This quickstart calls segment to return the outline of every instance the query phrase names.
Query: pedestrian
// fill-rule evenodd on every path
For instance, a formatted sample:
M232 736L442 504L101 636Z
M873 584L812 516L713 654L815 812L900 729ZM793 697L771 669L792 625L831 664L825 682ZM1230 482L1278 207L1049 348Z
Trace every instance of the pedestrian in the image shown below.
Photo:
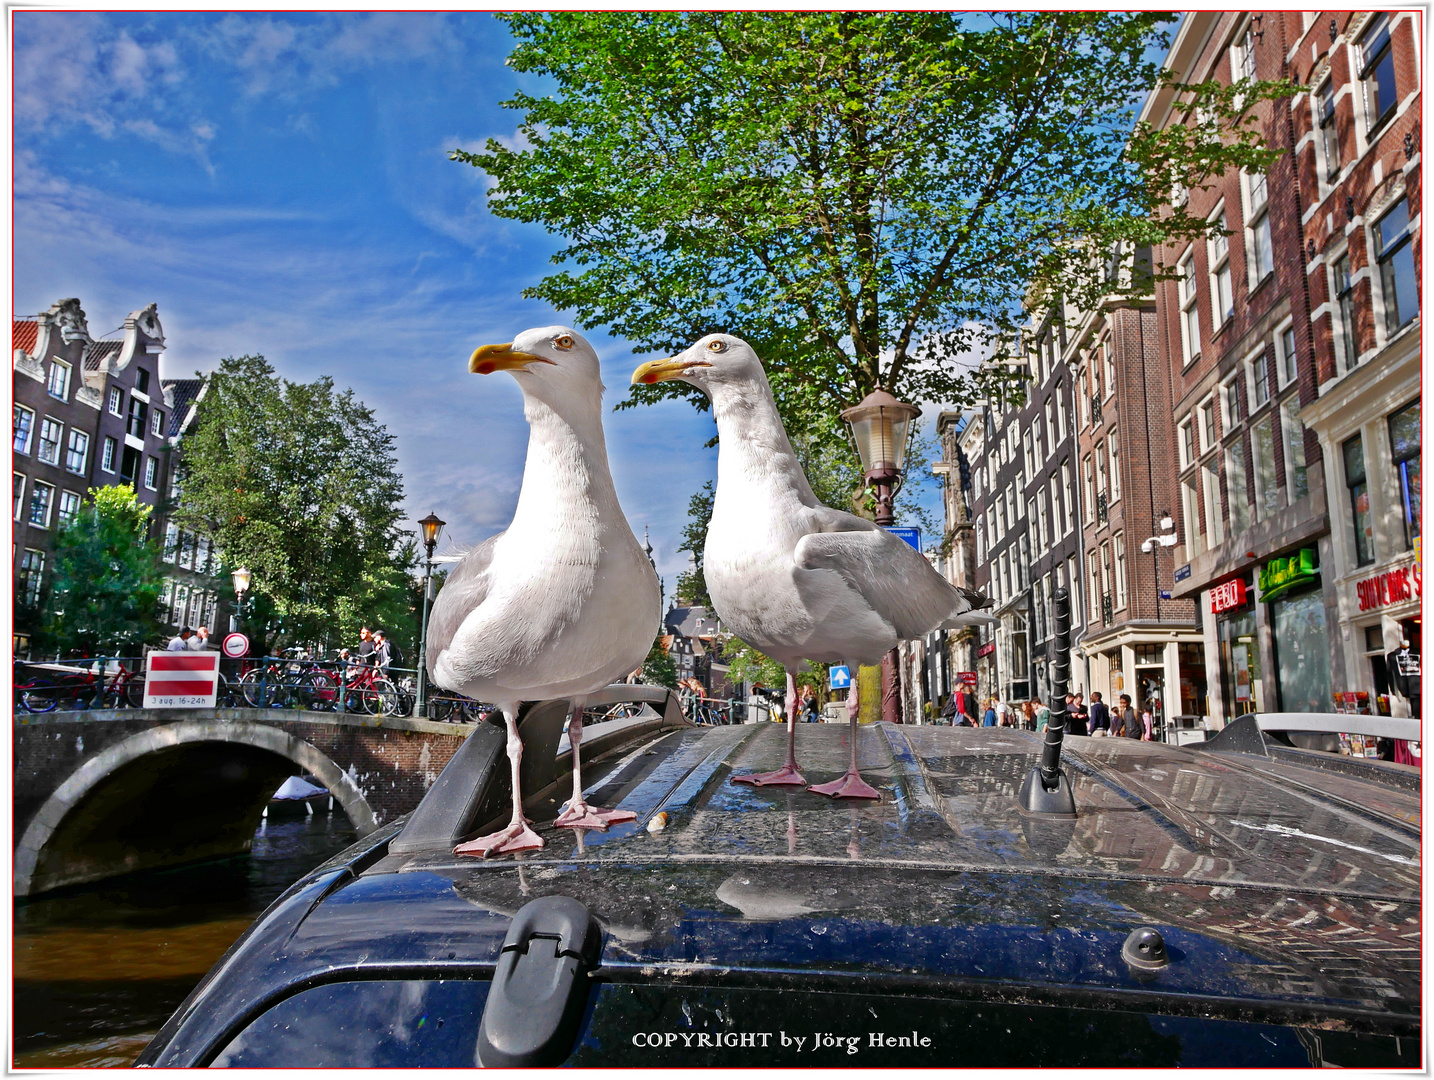
M1109 735L1110 721L1109 707L1103 701L1101 692L1097 691L1091 694L1092 699L1089 709L1089 722L1090 732L1093 736L1098 730L1102 730Z
M205 627L201 626L195 632L188 642L188 649L195 651L205 651L208 647L209 630Z
M1111 727L1111 734L1115 735L1139 739L1142 733L1142 726L1135 712L1131 706L1131 697L1127 694L1120 694L1119 703L1112 720Z
M1024 730L1035 730L1036 701L1028 700L1022 705L1022 723L1021 725Z
M372 659L375 666L385 675L391 662L391 650L385 631L379 630L372 635Z
M362 626L360 632L360 642L354 651L354 655L357 662L366 666L372 664L372 656L375 648L371 632L367 626Z
M1141 716L1143 731L1142 738L1146 741L1154 741L1154 726L1153 713L1148 709L1142 711Z
M1050 710L1049 706L1044 704L1037 698L1034 703L1037 707L1035 713L1035 731L1040 732L1045 730L1049 723L1050 717Z
M185 626L169 642L167 646L167 651L178 652L189 651L189 640L193 634L191 628Z
M954 726L956 724L959 705L959 692L953 692L947 698L938 714L937 723Z
M1083 735L1089 735L1089 712L1083 700L1084 696L1082 692L1077 692L1074 697L1074 708L1068 730L1070 734Z
M994 727L997 723L997 714L996 707L998 703L997 699L993 697L988 699L987 706L982 719L981 727Z
M819 710L815 690L810 686L803 686L801 695L802 699L801 703L804 722L814 723L819 721Z
M996 721L996 726L1010 726L1012 722L1011 717L1011 708L1003 701L999 699L995 700Z

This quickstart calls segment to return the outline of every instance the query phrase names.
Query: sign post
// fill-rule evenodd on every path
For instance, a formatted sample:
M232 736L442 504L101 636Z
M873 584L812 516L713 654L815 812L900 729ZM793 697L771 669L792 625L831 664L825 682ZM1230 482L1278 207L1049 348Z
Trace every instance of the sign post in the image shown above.
M850 668L845 665L829 667L829 687L833 690L850 688L852 683Z
M175 708L213 708L216 704L220 654L212 651L190 652L155 652L148 654L143 709Z

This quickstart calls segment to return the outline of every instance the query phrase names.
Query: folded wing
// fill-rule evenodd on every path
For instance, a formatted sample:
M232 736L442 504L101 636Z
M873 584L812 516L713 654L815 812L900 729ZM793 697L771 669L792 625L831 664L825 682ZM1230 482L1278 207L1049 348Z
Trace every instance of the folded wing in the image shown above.
M451 642L467 615L482 604L490 591L491 583L489 572L496 544L503 533L498 533L470 551L451 570L438 594L430 615L427 633L427 665L430 672L435 670L438 659Z

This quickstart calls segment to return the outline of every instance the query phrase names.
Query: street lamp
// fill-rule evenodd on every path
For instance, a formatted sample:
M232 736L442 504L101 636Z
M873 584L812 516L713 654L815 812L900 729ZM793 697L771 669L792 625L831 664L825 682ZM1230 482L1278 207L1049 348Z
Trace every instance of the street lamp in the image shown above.
M426 557L422 598L416 696L414 715L421 717L426 716L426 627L428 615L434 549L446 522L431 512L427 517L418 521L426 551Z
M239 633L244 606L245 595L250 586L251 578L251 571L246 567L241 567L232 572L232 581L236 596L236 613L231 619L231 633Z
M878 387L856 405L841 412L840 417L848 423L859 454L865 478L876 499L875 523L881 526L891 526L895 523L894 500L901 483L910 424L920 413L919 407L902 402ZM899 651L894 648L883 658L881 666L882 720L894 723L902 723Z

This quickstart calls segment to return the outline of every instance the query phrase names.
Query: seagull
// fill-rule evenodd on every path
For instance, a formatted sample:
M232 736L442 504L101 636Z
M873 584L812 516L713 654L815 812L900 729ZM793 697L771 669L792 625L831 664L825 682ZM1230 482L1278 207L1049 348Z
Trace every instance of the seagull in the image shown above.
M601 417L602 387L598 357L587 341L565 326L526 330L509 343L480 346L470 357L471 373L511 372L522 390L530 437L519 500L509 528L468 552L454 567L437 596L430 618L426 659L435 685L498 705L504 717L512 776L512 819L506 828L458 846L454 853L486 856L543 847L523 814L519 779L522 744L517 731L517 712L522 701L565 698L571 702L569 733L573 764L573 797L555 823L562 826L605 829L636 814L591 807L583 797L579 753L585 697L638 669L649 652L660 616L659 579L621 511L610 472Z
M864 519L824 506L816 499L788 439L760 359L746 342L729 335L712 333L676 357L644 363L633 372L632 382L647 384L676 379L700 388L711 400L719 435L718 481L705 549L704 568L708 590L720 618L738 637L782 663L787 675L787 762L775 772L732 777L734 781L765 785L807 785L795 762L796 676L805 661L874 665L901 640L918 638L935 629L995 621L978 610L991 602L978 593L952 586L917 551L893 534ZM856 683L847 698L851 728L849 769L841 779L808 789L831 797L878 798L880 794L859 776L856 753Z

